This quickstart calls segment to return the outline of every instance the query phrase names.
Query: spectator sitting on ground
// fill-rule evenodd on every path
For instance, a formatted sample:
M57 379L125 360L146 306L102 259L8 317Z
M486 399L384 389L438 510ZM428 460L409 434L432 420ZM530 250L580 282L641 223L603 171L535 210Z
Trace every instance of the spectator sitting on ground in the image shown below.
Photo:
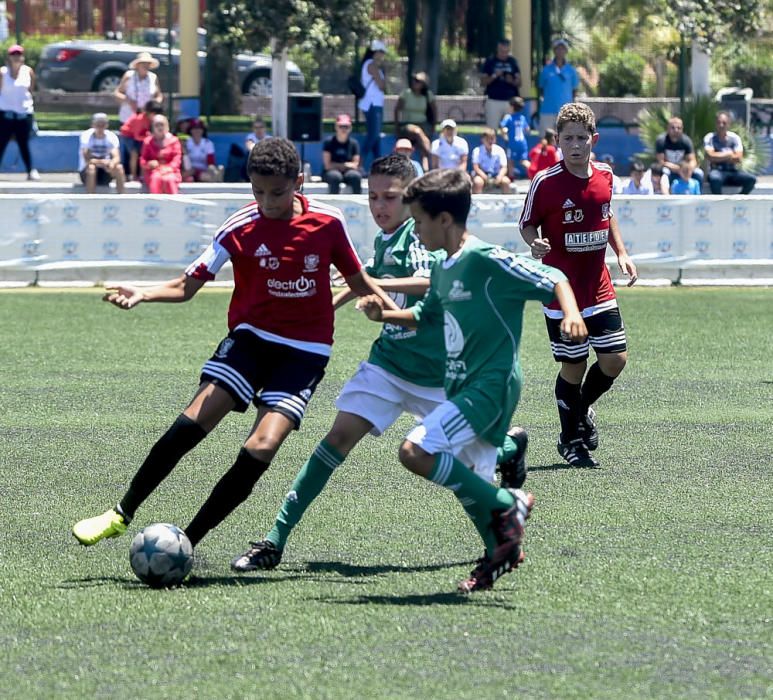
M184 166L183 173L183 179L187 182L223 182L223 166L217 166L215 158L215 150L213 142L207 138L206 126L198 119L190 119L190 135L182 144L184 152L183 161Z
M666 131L658 136L655 143L656 160L668 175L671 182L679 178L681 163L687 160L693 167L693 173L692 177L698 181L699 185L703 184L704 173L697 165L695 150L692 140L684 133L683 120L678 117L673 117L668 120Z
M120 194L124 194L125 173L121 163L119 139L114 133L108 130L108 118L105 113L99 112L93 115L90 128L81 133L79 144L79 170L81 181L85 184L87 193L95 194L97 185L107 186L113 178L116 182L116 191Z
M140 166L144 175L144 179L150 193L157 194L178 194L181 177L182 149L179 139L169 131L169 123L166 117L162 115L156 115L153 119L151 125L151 133L144 141L140 156Z
M429 89L429 78L425 72L416 72L411 77L410 87L406 88L397 100L394 111L394 118L397 138L408 137L421 154L423 168L427 165L431 146L430 140L433 135L436 121L437 109L434 95Z
M529 130L528 120L523 112L524 101L521 97L517 96L510 99L509 106L511 112L502 119L500 125L503 135L507 141L508 175L511 180L517 176L523 178L527 176L529 166L528 153L528 146L526 136Z
M670 192L670 179L668 174L664 170L663 166L655 161L650 167L645 174L645 180L649 179L651 183L653 194L658 195L668 195Z
M161 103L151 100L144 105L144 110L133 114L121 125L120 130L121 139L125 150L129 156L129 181L136 180L139 176L139 155L145 138L149 135L151 122L154 116L158 114L163 114L163 108Z
M407 138L401 138L396 141L394 152L398 154L403 155L409 159L414 168L417 177L424 174L424 170L421 164L416 160L412 158L414 151L413 143Z
M678 178L671 183L670 192L674 195L701 195L701 187L697 180L692 177L694 167L690 161L683 160L680 165L680 173Z
M353 195L361 193L360 149L357 141L351 137L352 122L349 114L339 114L336 119L334 135L325 140L322 153L323 161L323 173L322 178L328 185L328 194L339 194L342 182L351 187Z
M466 171L469 148L468 141L457 135L457 123L452 119L445 119L441 124L441 133L438 139L434 140L431 145L432 163L432 169L458 169Z
M704 139L704 149L710 165L709 182L712 194L717 195L722 194L722 188L726 185L741 187L741 194L748 194L753 190L756 183L756 177L750 173L743 171L740 166L742 162L744 154L743 146L740 137L735 132L729 131L730 119L730 114L724 110L716 113L715 132L708 133Z
M547 128L541 141L530 150L528 159L530 163L527 173L528 179L533 179L537 173L554 165L560 160L556 146L556 131L551 128Z
M245 148L248 155L254 146L261 141L271 136L266 129L266 125L264 119L256 115L253 121L252 130L245 138Z
M485 190L498 189L504 194L509 194L511 182L507 175L507 157L503 148L496 143L496 132L492 128L487 127L482 130L481 145L473 149L472 158L473 179L472 192L477 195Z
M623 188L621 194L628 195L653 195L652 181L645 179L645 169L643 164L638 160L631 163L630 174L630 178Z

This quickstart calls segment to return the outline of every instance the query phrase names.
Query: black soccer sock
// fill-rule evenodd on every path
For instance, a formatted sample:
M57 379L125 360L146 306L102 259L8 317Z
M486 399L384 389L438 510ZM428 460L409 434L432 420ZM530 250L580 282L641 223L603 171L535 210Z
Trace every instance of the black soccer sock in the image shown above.
M556 380L555 393L561 426L561 441L566 443L580 436L578 430L580 417L581 392L579 384L572 384L565 380L559 373Z
M132 480L126 493L120 502L119 509L128 519L133 518L136 510L157 487L171 472L182 457L206 437L207 433L201 426L182 413L167 431L155 444Z
M614 378L603 373L597 361L590 368L585 377L581 390L581 415L585 415L589 407L595 403L598 398L610 389L614 382Z
M242 447L234 464L215 486L208 498L185 530L186 534L194 547L208 532L219 524L235 509L248 498L253 488L261 476L268 468L269 464L250 455L246 449Z

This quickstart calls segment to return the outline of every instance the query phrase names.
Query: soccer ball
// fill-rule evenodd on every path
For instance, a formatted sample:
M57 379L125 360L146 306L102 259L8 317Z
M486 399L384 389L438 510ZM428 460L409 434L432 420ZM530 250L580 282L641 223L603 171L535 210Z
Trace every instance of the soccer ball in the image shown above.
M140 580L154 588L171 587L180 584L190 572L193 564L193 548L188 538L180 528L172 524L158 523L146 527L134 537L130 549L130 563L134 572Z

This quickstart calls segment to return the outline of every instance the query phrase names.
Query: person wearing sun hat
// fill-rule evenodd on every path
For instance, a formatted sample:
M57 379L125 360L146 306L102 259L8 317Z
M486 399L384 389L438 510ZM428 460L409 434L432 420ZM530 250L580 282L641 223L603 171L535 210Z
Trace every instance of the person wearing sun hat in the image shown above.
M28 142L33 132L34 114L33 92L35 81L34 70L25 64L24 49L21 45L15 44L8 48L7 65L0 67L0 162L11 138L15 138L22 159L26 168L29 180L36 181L40 179L39 173L33 166Z
M457 124L453 119L447 118L441 122L439 138L433 141L431 146L432 162L432 169L459 169L466 172L469 150L469 146L466 140L457 134Z
M360 80L366 92L358 102L358 108L363 111L366 121L366 136L363 148L363 154L365 162L365 169L368 170L372 161L381 156L381 131L383 123L383 112L386 84L384 61L386 54L386 45L380 39L373 39L363 58L360 71Z
M122 125L132 114L142 109L147 102L151 100L161 103L163 102L163 95L158 77L153 71L159 67L159 61L148 52L144 51L137 54L122 77L119 84L114 93L120 104L119 111L119 120Z

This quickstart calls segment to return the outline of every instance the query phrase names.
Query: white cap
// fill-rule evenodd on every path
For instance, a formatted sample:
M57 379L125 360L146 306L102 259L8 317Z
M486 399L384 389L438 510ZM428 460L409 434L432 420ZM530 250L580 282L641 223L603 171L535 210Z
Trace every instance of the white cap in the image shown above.
M440 126L441 130L444 129L448 127L456 129L457 127L455 120L449 118L442 121Z
M386 46L384 42L378 39L373 39L370 45L370 50L374 52L386 52Z

